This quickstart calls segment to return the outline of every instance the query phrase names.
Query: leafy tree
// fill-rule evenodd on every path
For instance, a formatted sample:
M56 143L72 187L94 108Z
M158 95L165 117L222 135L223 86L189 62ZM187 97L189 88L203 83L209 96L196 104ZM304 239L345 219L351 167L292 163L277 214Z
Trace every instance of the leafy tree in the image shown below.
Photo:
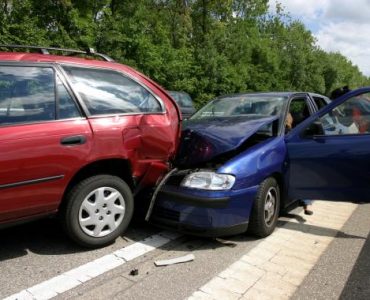
M212 98L221 94L249 91L271 91L302 90L328 94L335 88L348 84L352 88L370 84L369 78L365 76L345 57L339 53L327 53L318 47L313 36L300 21L294 20L278 4L274 13L270 13L267 0L69 0L0 0L0 43L53 46L75 48L93 47L98 51L109 55L118 61L137 68L161 84L168 89L188 91L194 98L198 107Z

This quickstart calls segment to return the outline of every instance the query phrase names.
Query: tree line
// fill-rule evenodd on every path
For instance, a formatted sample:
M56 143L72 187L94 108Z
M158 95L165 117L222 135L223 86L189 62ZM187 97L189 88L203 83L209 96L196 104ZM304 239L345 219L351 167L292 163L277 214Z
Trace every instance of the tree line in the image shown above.
M302 22L293 19L277 4L272 13L267 0L72 0L0 0L0 43L51 46L71 48L84 48L91 47L112 57L117 61L132 66L155 80L167 89L185 91L192 95L198 106L221 94L250 91L310 91L328 95L334 88L345 85L356 87L370 85L370 80L354 65L345 57L339 53L327 53L318 47L311 32L307 30Z

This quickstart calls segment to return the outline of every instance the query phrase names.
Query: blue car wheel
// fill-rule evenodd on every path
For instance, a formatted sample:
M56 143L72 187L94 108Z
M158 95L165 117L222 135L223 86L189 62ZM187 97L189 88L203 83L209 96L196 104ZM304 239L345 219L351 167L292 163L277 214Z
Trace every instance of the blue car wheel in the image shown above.
M265 237L269 235L273 232L275 228L277 223L280 206L280 189L278 184L275 178L269 177L261 183L254 202L250 218L249 227L248 231L254 235L260 237Z

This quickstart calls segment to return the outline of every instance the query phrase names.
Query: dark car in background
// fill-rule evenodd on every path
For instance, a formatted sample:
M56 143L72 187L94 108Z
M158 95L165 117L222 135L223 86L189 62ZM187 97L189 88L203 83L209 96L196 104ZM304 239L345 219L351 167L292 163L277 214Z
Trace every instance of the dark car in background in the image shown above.
M186 119L190 117L196 110L194 106L193 102L190 96L190 95L185 92L179 91L167 91L176 102L180 108L182 114L184 119Z
M6 46L6 48L22 48L40 51L42 53L0 52L0 227L58 213L69 236L83 246L96 247L110 243L126 229L133 215L134 203L133 195L148 187L152 187L161 175L167 172L169 160L175 156L179 135L179 123L180 113L174 101L159 85L131 68L117 63L104 55L99 55L105 61L73 57L75 55L91 55L88 53L74 50L23 46ZM50 50L69 54L65 56L50 55Z
M206 105L184 123L181 142L176 167L162 182L156 192L147 215L149 221L160 226L198 235L217 236L241 233L248 229L253 234L262 237L269 235L275 228L279 212L296 204L298 199L309 199L369 201L370 184L370 88L353 91L332 102L326 97L311 93L266 93L242 94L219 97ZM288 131L285 125L289 113L293 119L292 129Z

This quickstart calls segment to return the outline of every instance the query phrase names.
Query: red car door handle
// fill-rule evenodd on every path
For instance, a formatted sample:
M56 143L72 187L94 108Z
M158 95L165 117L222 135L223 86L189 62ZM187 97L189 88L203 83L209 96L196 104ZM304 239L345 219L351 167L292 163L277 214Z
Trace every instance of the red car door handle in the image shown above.
M72 136L66 137L61 139L61 144L66 146L71 145L84 144L86 141L86 137L82 135L78 135L76 136Z

